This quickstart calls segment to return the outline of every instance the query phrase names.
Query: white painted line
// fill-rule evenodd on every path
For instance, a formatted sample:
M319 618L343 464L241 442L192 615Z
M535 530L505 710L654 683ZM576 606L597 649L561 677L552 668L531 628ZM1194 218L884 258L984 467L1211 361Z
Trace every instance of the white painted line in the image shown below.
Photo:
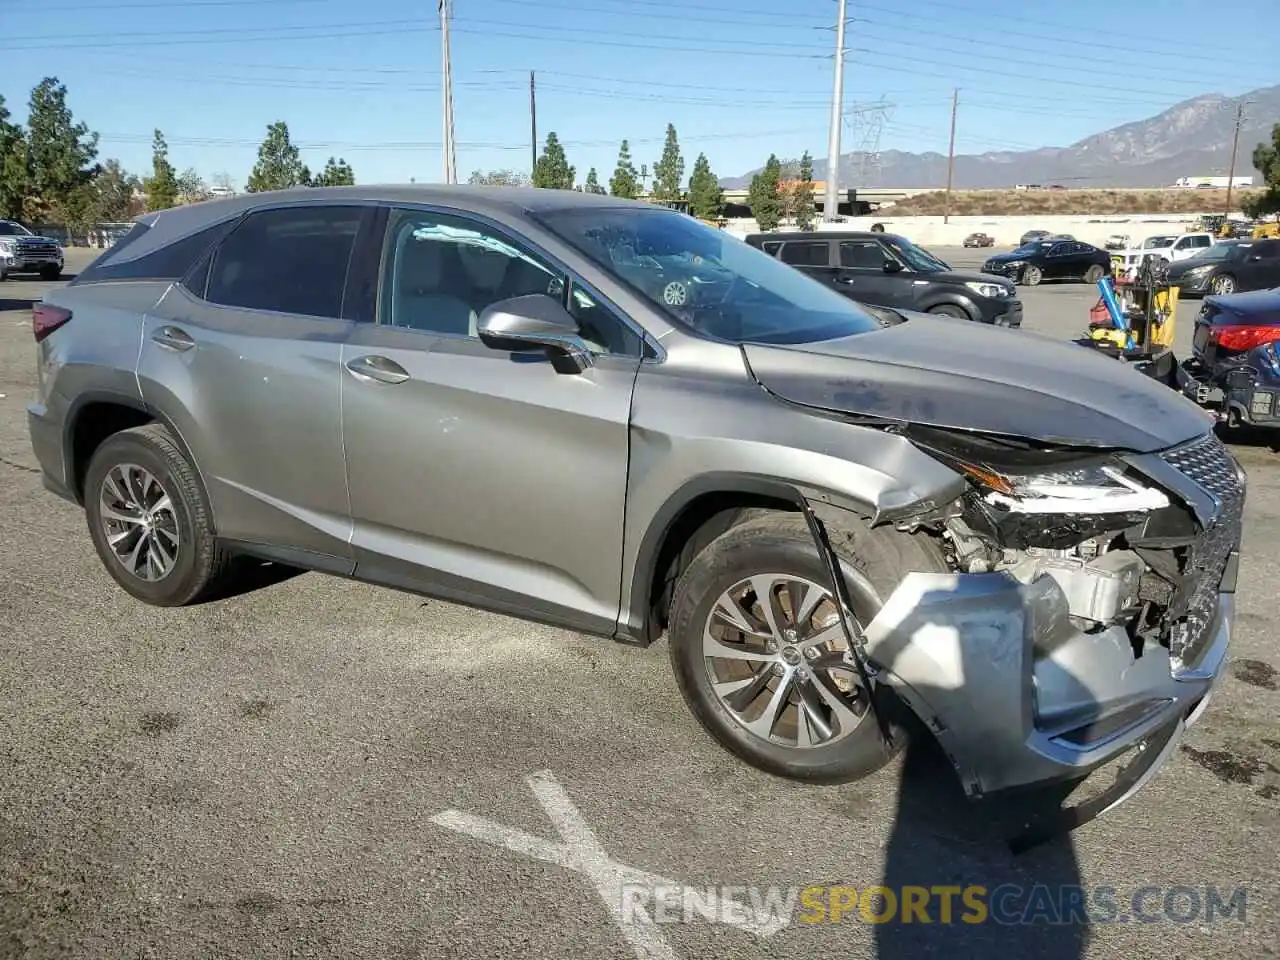
M677 960L676 955L647 910L628 897L627 887L642 887L652 890L678 890L684 886L661 876L622 864L610 858L565 791L549 771L539 771L525 780L560 835L562 843L545 839L492 821L450 808L430 818L436 825L490 844L579 873L591 882L639 960ZM761 938L770 937L790 924L790 916L773 914L763 919L733 905L721 904L713 892L705 901L706 915Z

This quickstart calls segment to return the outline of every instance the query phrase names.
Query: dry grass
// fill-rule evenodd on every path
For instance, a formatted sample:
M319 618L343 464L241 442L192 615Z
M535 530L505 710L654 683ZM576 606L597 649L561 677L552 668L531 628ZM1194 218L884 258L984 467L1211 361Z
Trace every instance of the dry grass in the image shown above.
M1163 190L1077 189L1043 190L952 191L950 215L1000 216L1053 214L1062 215L1176 214L1222 213L1226 197L1226 189L1167 189ZM890 209L894 215L943 215L945 192L937 191L908 198L894 204ZM1245 200L1262 192L1256 189L1237 189L1232 191L1232 207L1237 211Z

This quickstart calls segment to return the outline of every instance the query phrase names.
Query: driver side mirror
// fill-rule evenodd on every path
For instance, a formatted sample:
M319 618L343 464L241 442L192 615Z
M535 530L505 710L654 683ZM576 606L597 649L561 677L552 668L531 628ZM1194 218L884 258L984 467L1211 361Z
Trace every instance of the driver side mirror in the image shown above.
M902 264L894 260L886 259L883 265L883 269L885 273L895 273L899 272L903 269Z
M560 373L580 374L594 365L594 357L579 330L578 323L557 300L546 294L530 294L496 302L485 308L478 320L478 335L483 344L493 349L513 352L542 349L550 355L553 367Z

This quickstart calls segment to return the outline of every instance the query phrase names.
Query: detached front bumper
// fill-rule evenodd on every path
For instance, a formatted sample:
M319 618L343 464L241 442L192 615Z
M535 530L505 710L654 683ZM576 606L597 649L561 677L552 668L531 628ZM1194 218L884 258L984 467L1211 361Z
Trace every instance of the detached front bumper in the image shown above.
M865 631L866 653L883 681L895 689L931 729L956 768L968 796L977 797L997 791L1073 779L1160 739L1170 729L1196 721L1223 671L1234 614L1234 574L1223 578L1214 619L1190 662L1177 662L1165 647L1150 643L1136 657L1124 628L1114 627L1095 633L1080 632L1068 617L1068 600L1054 580L1045 576L1027 585L1006 574L913 574L906 577ZM1141 782L1153 775L1158 764L1150 764ZM1170 751L1159 750L1161 764Z

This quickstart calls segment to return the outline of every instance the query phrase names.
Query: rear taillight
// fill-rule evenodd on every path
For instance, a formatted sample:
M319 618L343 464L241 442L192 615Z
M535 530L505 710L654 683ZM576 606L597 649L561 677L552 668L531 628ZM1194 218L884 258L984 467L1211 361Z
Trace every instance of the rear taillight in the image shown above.
M1210 341L1226 350L1240 352L1248 351L1258 346L1280 340L1280 326L1224 326L1212 328L1210 334Z
M33 334L37 343L41 342L56 330L72 319L72 312L60 307L44 303L37 303L32 310L32 320Z

